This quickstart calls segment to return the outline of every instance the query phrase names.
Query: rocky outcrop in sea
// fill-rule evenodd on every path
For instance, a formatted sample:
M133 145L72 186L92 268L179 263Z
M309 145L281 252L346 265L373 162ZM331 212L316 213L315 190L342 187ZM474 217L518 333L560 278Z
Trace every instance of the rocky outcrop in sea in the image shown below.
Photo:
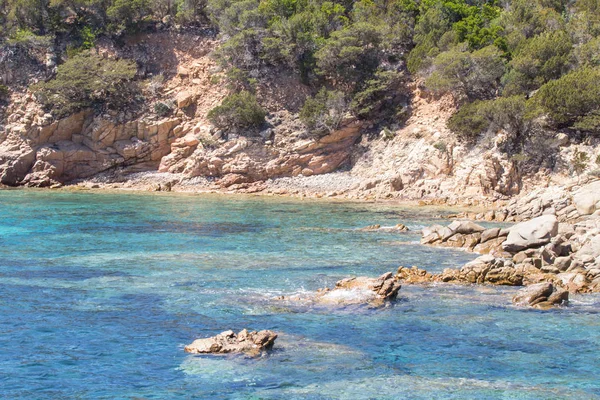
M307 303L321 305L341 306L356 305L367 305L377 307L385 305L387 302L395 300L401 287L401 284L391 271L386 273L376 278L371 278L362 276L346 278L336 282L335 287L318 289L316 293L305 295L280 296L277 300L283 300L298 303Z
M277 336L277 334L269 330L255 331L249 331L245 329L236 334L231 330L225 331L215 336L208 338L198 339L189 345L185 346L184 350L189 353L196 354L216 354L241 353L253 356L259 355L264 351L271 349Z
M547 282L573 293L600 292L600 215L590 215L575 223L562 222L553 214L546 214L516 224L509 228L485 228L470 221L456 221L445 227L438 225L424 229L421 243L436 246L456 247L484 254L459 269L446 269L441 274L429 275L413 270L401 269L399 274L402 279L416 281L436 280L440 281L519 286Z

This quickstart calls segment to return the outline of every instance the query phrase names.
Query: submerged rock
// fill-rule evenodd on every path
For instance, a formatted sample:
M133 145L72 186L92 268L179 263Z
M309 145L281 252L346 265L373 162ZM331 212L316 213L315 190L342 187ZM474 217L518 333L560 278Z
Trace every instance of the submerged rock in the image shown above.
M213 337L202 339L198 339L189 345L185 346L184 350L189 353L196 354L213 354L242 353L252 355L258 355L263 351L268 350L272 347L277 336L277 334L269 330L264 330L257 332L254 331L250 332L245 329L236 334L230 330L221 333Z
M513 298L513 303L520 306L530 306L538 308L545 309L558 305L564 304L568 302L568 291L557 287L552 284L547 282L530 285L520 290Z
M394 226L382 226L378 224L371 225L364 227L359 230L369 232L375 231L396 232L405 232L409 231L409 228L405 225L401 223L398 224Z

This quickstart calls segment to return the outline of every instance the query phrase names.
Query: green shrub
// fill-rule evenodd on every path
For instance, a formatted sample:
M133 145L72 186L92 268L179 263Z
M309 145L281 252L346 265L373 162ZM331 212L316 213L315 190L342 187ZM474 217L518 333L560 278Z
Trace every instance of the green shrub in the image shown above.
M382 31L379 27L365 23L358 23L341 30L333 32L331 37L325 42L324 46L315 53L315 58L319 73L337 83L352 89L356 84L370 77L376 70L383 55L382 42Z
M447 153L448 150L447 145L444 141L438 141L432 146L441 153L443 154Z
M114 0L110 2L110 6L106 9L106 13L116 29L122 29L130 27L135 23L139 21L151 12L150 4L150 0Z
M344 94L339 91L329 91L323 88L313 97L307 98L300 112L300 119L311 132L318 135L328 134L338 128L347 110L347 105Z
M138 89L133 80L137 70L135 62L123 59L119 60L107 59L88 51L84 51L70 59L60 66L54 79L34 85L32 89L46 108L56 115L61 116L92 106L99 106L118 109L131 103L138 93Z
M582 152L576 149L572 157L571 162L572 167L574 172L578 175L579 175L583 172L584 172L587 167L589 161L589 157L587 153L586 152Z
M258 128L265 123L265 117L266 113L258 103L256 97L251 93L247 91L243 91L237 94L233 94L228 96L223 100L221 105L214 108L207 113L207 118L217 127L221 129L251 129Z
M572 48L572 42L568 33L564 31L557 31L555 32L546 32L530 39L520 48L513 59L510 63L511 71L505 78L505 92L507 95L526 94L538 88L545 83L558 78L563 74L567 72L571 66L573 59L571 52Z
M438 55L433 62L433 71L426 81L426 86L436 92L452 93L460 100L466 99L470 100L491 98L495 95L505 68L501 52L495 46L489 46L474 52L469 52L460 46Z
M401 106L408 100L406 85L406 78L402 72L394 71L379 71L375 73L373 78L368 80L362 85L360 85L360 89L354 96L351 104L351 108L354 114L363 119L385 119L389 117L399 118L405 109Z
M448 128L456 134L461 139L467 141L473 141L488 129L491 123L486 116L484 104L482 101L475 101L475 102L467 104L461 107L456 113L452 115L448 121Z
M550 119L550 124L554 127L559 128L579 126L579 128L595 132L599 132L600 122L600 84L600 68L585 67L570 73L556 80L547 83L538 90L532 99L530 108L532 115L547 115Z
M96 38L96 33L91 27L87 26L86 26L81 29L79 33L82 41L81 48L85 50L89 50L95 46Z
M494 100L482 101L476 101L460 108L448 121L448 128L463 140L472 141L491 128L501 129L510 135L513 141L518 142L525 138L529 131L531 126L530 120L527 116L527 107L526 99L521 96L511 96L513 97L499 98Z
M10 94L8 87L2 84L0 84L0 101L4 101L8 99Z
M16 30L13 34L8 40L9 45L17 45L26 47L37 46L46 47L52 45L52 38L48 36L37 35L29 29L25 28L21 28Z
M233 67L226 72L226 76L228 81L228 89L236 91L240 91L247 90L245 91L255 92L256 79L250 77L247 71L241 69L236 67Z
M595 67L600 66L600 37L596 37L576 49L576 55L579 66L584 66Z
M154 104L154 111L158 116L163 117L170 115L173 111L174 106L166 102L163 102L159 101Z

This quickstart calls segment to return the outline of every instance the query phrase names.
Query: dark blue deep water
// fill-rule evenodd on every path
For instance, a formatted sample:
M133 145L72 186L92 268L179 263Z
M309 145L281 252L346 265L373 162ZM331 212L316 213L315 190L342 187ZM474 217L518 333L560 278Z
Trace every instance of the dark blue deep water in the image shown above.
M417 265L436 271L472 260L473 254L418 246L419 234L367 233L355 229L371 224L392 225L401 222L416 230L435 221L436 211L377 205L220 196L0 191L0 397L10 399L173 399L178 398L229 399L600 399L600 296L574 296L569 307L548 312L513 307L510 302L514 288L439 286L404 286L397 302L383 309L297 306L278 302L273 297L311 291L351 275L375 276L403 265ZM244 328L280 331L273 353L255 360L237 356L190 356L182 348L197 338Z

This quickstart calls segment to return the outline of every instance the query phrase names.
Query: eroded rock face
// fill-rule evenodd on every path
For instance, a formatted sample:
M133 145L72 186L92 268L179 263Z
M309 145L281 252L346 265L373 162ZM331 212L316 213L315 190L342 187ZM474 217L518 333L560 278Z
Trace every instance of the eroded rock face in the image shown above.
M181 121L175 118L159 120L134 119L124 122L118 122L116 118L105 116L96 116L90 111L83 111L53 122L51 117L38 117L27 119L28 124L8 124L6 138L0 144L0 182L10 185L48 186L81 178L86 178L113 167L147 163L158 164L161 158L170 152L170 144L176 137L175 129Z
M520 290L513 298L513 303L520 306L530 306L543 309L549 308L553 306L566 304L568 302L569 294L567 290L555 287L552 283L546 282L530 285Z
M230 330L221 333L213 337L202 339L198 339L189 345L185 346L184 350L189 353L196 354L216 354L241 353L254 356L258 355L264 351L271 349L277 336L277 334L269 330L255 331L250 332L246 328L237 334Z
M241 137L227 141L217 148L203 146L193 142L190 144L177 141L172 145L172 153L161 162L160 171L181 173L190 178L202 176L216 178L220 187L236 189L238 185L247 184L282 177L319 175L335 171L348 159L352 151L352 147L360 135L361 124L354 122L323 137L297 141L292 144L266 147L260 139Z

